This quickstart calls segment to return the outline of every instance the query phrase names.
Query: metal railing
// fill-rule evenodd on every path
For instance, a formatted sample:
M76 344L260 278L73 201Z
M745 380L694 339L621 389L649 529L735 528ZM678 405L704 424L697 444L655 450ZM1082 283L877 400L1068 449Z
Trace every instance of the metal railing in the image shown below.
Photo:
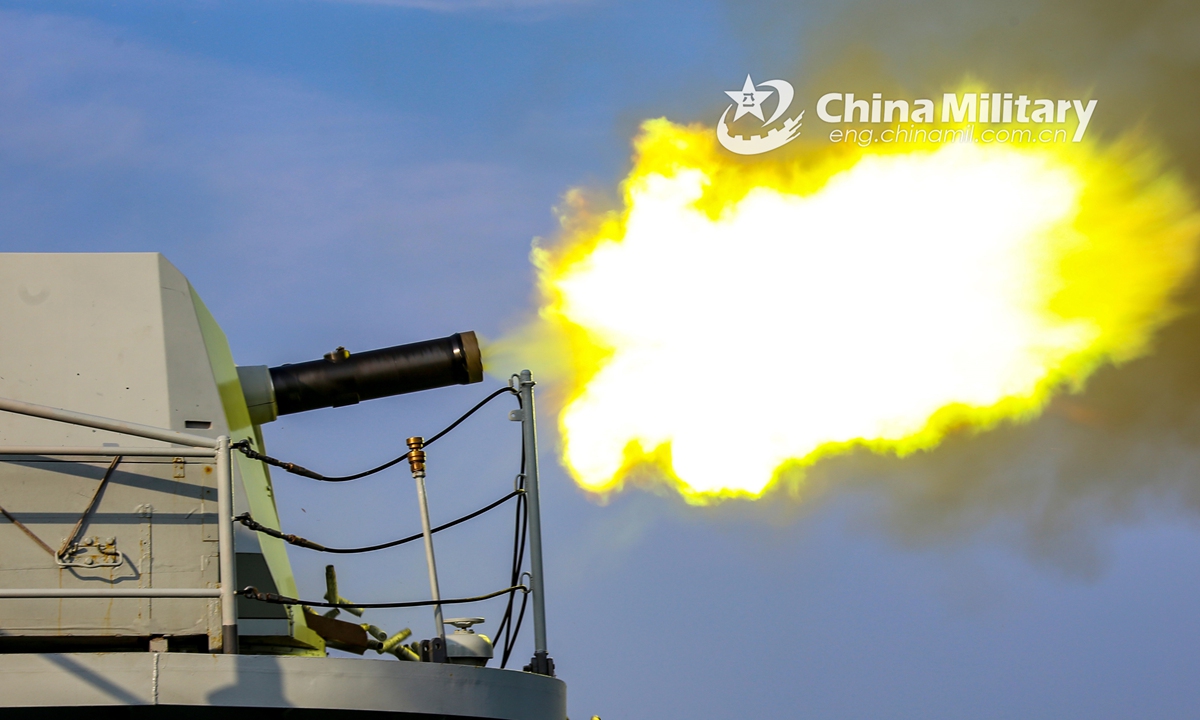
M18 589L0 588L0 599L31 598L220 598L222 619L222 651L228 654L237 653L236 578L233 532L234 515L230 441L227 435L211 438L18 401L0 398L0 410L70 424L171 443L184 447L100 447L0 446L0 456L192 457L215 459L217 477L219 588L192 588ZM554 666L547 651L537 437L533 390L535 383L528 369L513 377L510 387L520 400L520 408L511 412L509 418L522 424L524 494L528 505L527 528L529 534L530 584L534 630L534 656L528 670L545 675L554 675ZM438 582L424 484L424 457L420 438L411 438L417 442L411 452L422 452L420 468L413 464L413 475L417 484L436 626L439 635L444 639Z
M536 673L554 676L554 664L547 651L539 474L533 378L529 369L510 377L509 385L491 394L429 440L416 435L407 439L408 452L377 467L354 475L329 477L298 465L254 451L244 442L234 446L244 454L295 475L328 482L343 482L362 478L395 466L407 459L415 482L422 529L420 533L396 541L354 548L332 548L257 522L247 513L233 519L254 531L267 534L299 547L317 551L344 554L378 551L423 538L432 600L374 603L335 601L336 593L330 590L325 602L286 597L248 587L241 593L245 597L263 602L313 607L358 608L432 607L436 638L444 644L446 638L441 605L481 602L506 593L511 597L501 627L507 627L505 646L501 667L505 666L512 648L507 638L511 629L514 644L526 606L523 598L514 629L512 595L519 590L532 596L535 652L532 661L525 669ZM437 528L431 526L426 485L426 447L453 430L479 409L507 391L517 397L521 407L509 413L509 420L522 422L522 468L513 493L490 505ZM511 586L503 590L469 598L442 600L432 534L476 517L510 499L523 498L525 512L518 507ZM531 569L522 573L527 534ZM529 587L518 582L524 575L530 578Z
M186 457L213 458L216 468L218 508L218 550L219 580L217 588L92 588L78 589L48 588L0 588L0 599L37 598L219 598L222 618L222 653L235 655L238 651L236 603L236 570L233 533L233 495L230 441L227 435L212 438L8 399L0 399L0 411L18 414L175 444L184 447L58 447L50 446L0 447L0 456L18 455L128 457Z
M530 592L532 596L535 654L527 669L535 673L554 676L554 668L547 649L545 611L538 453L533 389L535 385L530 369L512 377L510 386L520 399L520 408L509 413L510 420L522 422L522 447L525 460L523 471L524 493L528 508L527 524L529 536L530 562ZM416 482L431 590L434 602L434 621L439 636L444 642L445 638L440 595L425 483L425 458L421 437L409 438L411 453L420 453L418 461L412 463L412 473Z
M539 472L533 387L535 383L529 370L523 370L518 377L518 390L522 403L519 419L522 423L524 451L527 459L525 482L529 507L529 521L531 576L535 646L535 654L530 666L533 672L545 675L554 675L553 663L548 654L546 634L540 501Z

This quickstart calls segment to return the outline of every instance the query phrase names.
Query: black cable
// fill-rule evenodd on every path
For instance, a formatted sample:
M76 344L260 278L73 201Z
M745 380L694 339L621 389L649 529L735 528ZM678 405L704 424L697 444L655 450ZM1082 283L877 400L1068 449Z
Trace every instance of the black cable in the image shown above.
M503 641L500 647L505 647L510 644L510 638L512 627L513 596L510 596L505 612L496 630L497 641L501 640L503 634ZM518 552L522 515L522 508L525 498L521 497L518 501L515 511L515 519L513 541L513 554L511 571L517 571L519 562ZM514 573L510 580L510 584L516 584L518 576ZM501 668L505 667L502 662Z
M502 642L502 647L508 644L510 635L513 606L513 596L510 596L501 620L498 624L495 633L497 643ZM509 572L517 565L517 551L520 528L522 505L525 498L518 498L515 509L515 517L513 543L513 555ZM523 488L523 473L517 477L518 487ZM510 583L515 584L517 579L510 577ZM503 661L500 668L504 668Z
M419 533L397 540L370 546L354 548L331 548L293 534L286 534L256 522L247 511L233 519L251 530L284 540L290 544L322 552L338 554L349 554L370 552L402 545L422 538L424 533ZM431 533L439 532L475 518L503 504L514 497L523 494L524 489L518 489L480 509L432 529Z
M523 620L525 614L528 594L524 594L513 635L513 643L505 648L502 663L502 667L506 664L512 652L515 648L516 643Z
M529 589L522 584L475 597L387 603L337 603L306 601L271 593L264 593L252 586L247 586L236 594L240 596L266 603L286 605L302 605L312 607L339 608L362 608L366 609L399 608L461 604L485 601L502 595L518 592L528 593Z
M423 445L427 447L451 431L485 405L497 397L505 393L510 393L519 397L514 389L508 386L506 386L497 390L485 398L464 414L444 429L424 441Z
M344 482L358 479L378 473L404 461L410 456L408 452L376 467L356 474L344 476L326 476L294 463L285 462L258 452L250 448L250 439L245 439L232 444L231 447L240 451L250 459L258 460L287 472L323 482ZM506 386L494 392L441 431L423 443L427 446L451 431L490 401L505 393L517 394L511 387Z
M514 536L510 584L517 585L524 560L525 534L527 527L528 508L526 504L526 497L522 496L518 501L515 511ZM502 630L504 636L502 645L504 649L501 660L501 669L505 668L513 647L515 647L517 636L513 626L513 604L514 596L510 595L503 618L497 628L496 635L499 641ZM524 489L527 460L524 443L522 443L520 471L518 489ZM517 395L518 403L523 410L522 397ZM522 603L522 614L525 607Z
M325 482L344 482L359 479L380 472L404 461L410 456L408 452L379 466L363 472L346 476L326 476L294 463L285 462L273 457L260 453L250 448L250 441L246 439L232 444L231 448L236 449L252 460L258 460L272 466L277 467L289 473Z
M516 569L513 576L519 580L524 561L528 526L528 507L526 503L523 508L520 526L520 544L517 556ZM519 633L525 608L525 603L524 599L514 627L510 614L509 625L512 630L510 642L506 635L505 652L502 661L502 667L506 664L519 638ZM515 579L511 584L518 584Z
M521 469L517 490L482 509L435 528L430 532L437 532L474 518L502 504L513 497L517 497L511 584L509 588L478 597L443 600L390 603L344 603L308 602L271 593L262 593L252 586L238 593L251 599L269 603L318 607L392 608L458 604L483 601L504 594L509 595L504 616L497 630L497 638L504 632L503 654L501 668L505 667L516 645L527 606L529 588L517 582L523 569L528 527L528 510L524 486L527 457L522 443ZM409 452L369 470L349 476L326 476L293 463L284 462L251 449L249 438L231 445L249 458L259 460L290 473L325 482L345 482L375 474L407 460ZM284 540L298 546L331 553L358 553L393 547L422 538L423 533L387 543L363 548L328 548L294 535L285 535L281 532L261 525L245 513L236 519L252 529ZM520 394L512 386L505 386L493 392L445 428L424 441L423 445L430 445L450 432L489 402L506 393L516 396L519 406L523 409ZM519 591L524 593L515 625L512 621L515 595Z

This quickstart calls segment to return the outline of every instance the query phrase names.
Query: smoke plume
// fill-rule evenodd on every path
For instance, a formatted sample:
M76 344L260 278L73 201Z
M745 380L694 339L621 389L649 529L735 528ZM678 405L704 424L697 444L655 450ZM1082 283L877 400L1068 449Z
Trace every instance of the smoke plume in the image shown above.
M1113 522L1133 522L1149 511L1195 515L1200 509L1200 350L1200 289L1194 281L1177 298L1188 313L1161 331L1149 356L1098 372L1082 394L1058 397L1037 421L949 438L934 450L898 460L860 452L825 462L809 470L805 481L811 489L869 488L879 499L872 510L900 537L919 543L995 526L1005 517L1022 529L1017 540L1039 557L1077 571L1095 570L1101 560L1095 534ZM797 94L815 97L824 92L898 92L935 97L967 80L1001 91L1077 93L1100 100L1092 129L1103 140L1133 134L1161 150L1170 166L1184 175L1194 191L1200 181L1200 8L1196 3L1165 0L1136 3L1078 0L965 3L948 0L902 0L898 2L853 2L799 15L790 3L730 4L729 13L751 47L764 27L792 28L802 58L795 70Z

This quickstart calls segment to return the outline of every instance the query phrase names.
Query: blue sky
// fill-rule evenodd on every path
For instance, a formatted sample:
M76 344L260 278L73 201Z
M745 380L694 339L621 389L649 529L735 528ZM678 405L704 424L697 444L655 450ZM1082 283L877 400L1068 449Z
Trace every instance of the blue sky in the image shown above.
M474 329L491 338L516 325L531 307L530 241L554 232L553 207L568 187L584 185L611 193L628 166L631 136L645 117L712 123L746 74L791 78L835 11L831 5L606 2L421 3L279 2L0 3L0 251L161 251L189 277L227 332L236 360L247 365L310 360L340 344L355 351ZM1074 494L1052 460L1076 430L1045 423L951 451L999 455L1013 446L1030 455L1004 465L1016 498L1000 507L970 506L937 532L895 509L924 496L872 485L874 473L907 483L926 466L834 465L825 475L851 474L855 482L806 506L694 508L651 492L631 491L598 505L578 492L556 463L552 417L543 417L550 648L569 687L571 717L1065 718L1195 717L1199 663L1200 530L1190 509L1194 412L1160 432L1121 441L1142 453L1123 455L1089 491ZM284 418L264 430L272 453L329 472L354 471L391 456L409 434L430 434L487 392L477 385ZM399 473L333 489L286 476L274 478L286 529L333 545L377 542L409 533L418 522L410 479ZM498 405L430 450L430 491L434 518L448 519L505 493L516 470L517 432ZM497 515L438 538L446 594L471 594L501 586L509 519ZM338 562L343 593L366 602L427 593L422 557L409 549ZM306 596L321 595L323 558L298 550L291 557ZM399 611L373 616L380 625L430 632L426 614ZM1080 65L1062 48L1041 66L1075 78ZM1141 87L1155 79L1125 60L1123 74L1112 85ZM1130 490L1118 480L1144 472ZM1027 1L1020 17L1045 9Z

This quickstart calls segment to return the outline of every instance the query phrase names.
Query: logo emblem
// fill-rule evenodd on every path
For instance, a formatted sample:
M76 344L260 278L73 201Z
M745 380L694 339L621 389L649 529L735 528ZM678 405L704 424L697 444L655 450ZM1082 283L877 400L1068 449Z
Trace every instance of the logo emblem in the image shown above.
M762 121L762 127L766 128L774 123L786 113L795 95L792 85L786 81L777 79L755 84L748 74L741 91L725 91L734 103L726 109L717 125L717 137L721 145L731 152L743 155L761 154L781 147L799 136L803 111L797 116L784 119L782 126L770 130L764 135L732 135L728 125L730 112L734 111L733 122L748 114ZM772 95L776 95L776 106L769 118L764 119L762 102ZM764 91L758 88L771 88Z

